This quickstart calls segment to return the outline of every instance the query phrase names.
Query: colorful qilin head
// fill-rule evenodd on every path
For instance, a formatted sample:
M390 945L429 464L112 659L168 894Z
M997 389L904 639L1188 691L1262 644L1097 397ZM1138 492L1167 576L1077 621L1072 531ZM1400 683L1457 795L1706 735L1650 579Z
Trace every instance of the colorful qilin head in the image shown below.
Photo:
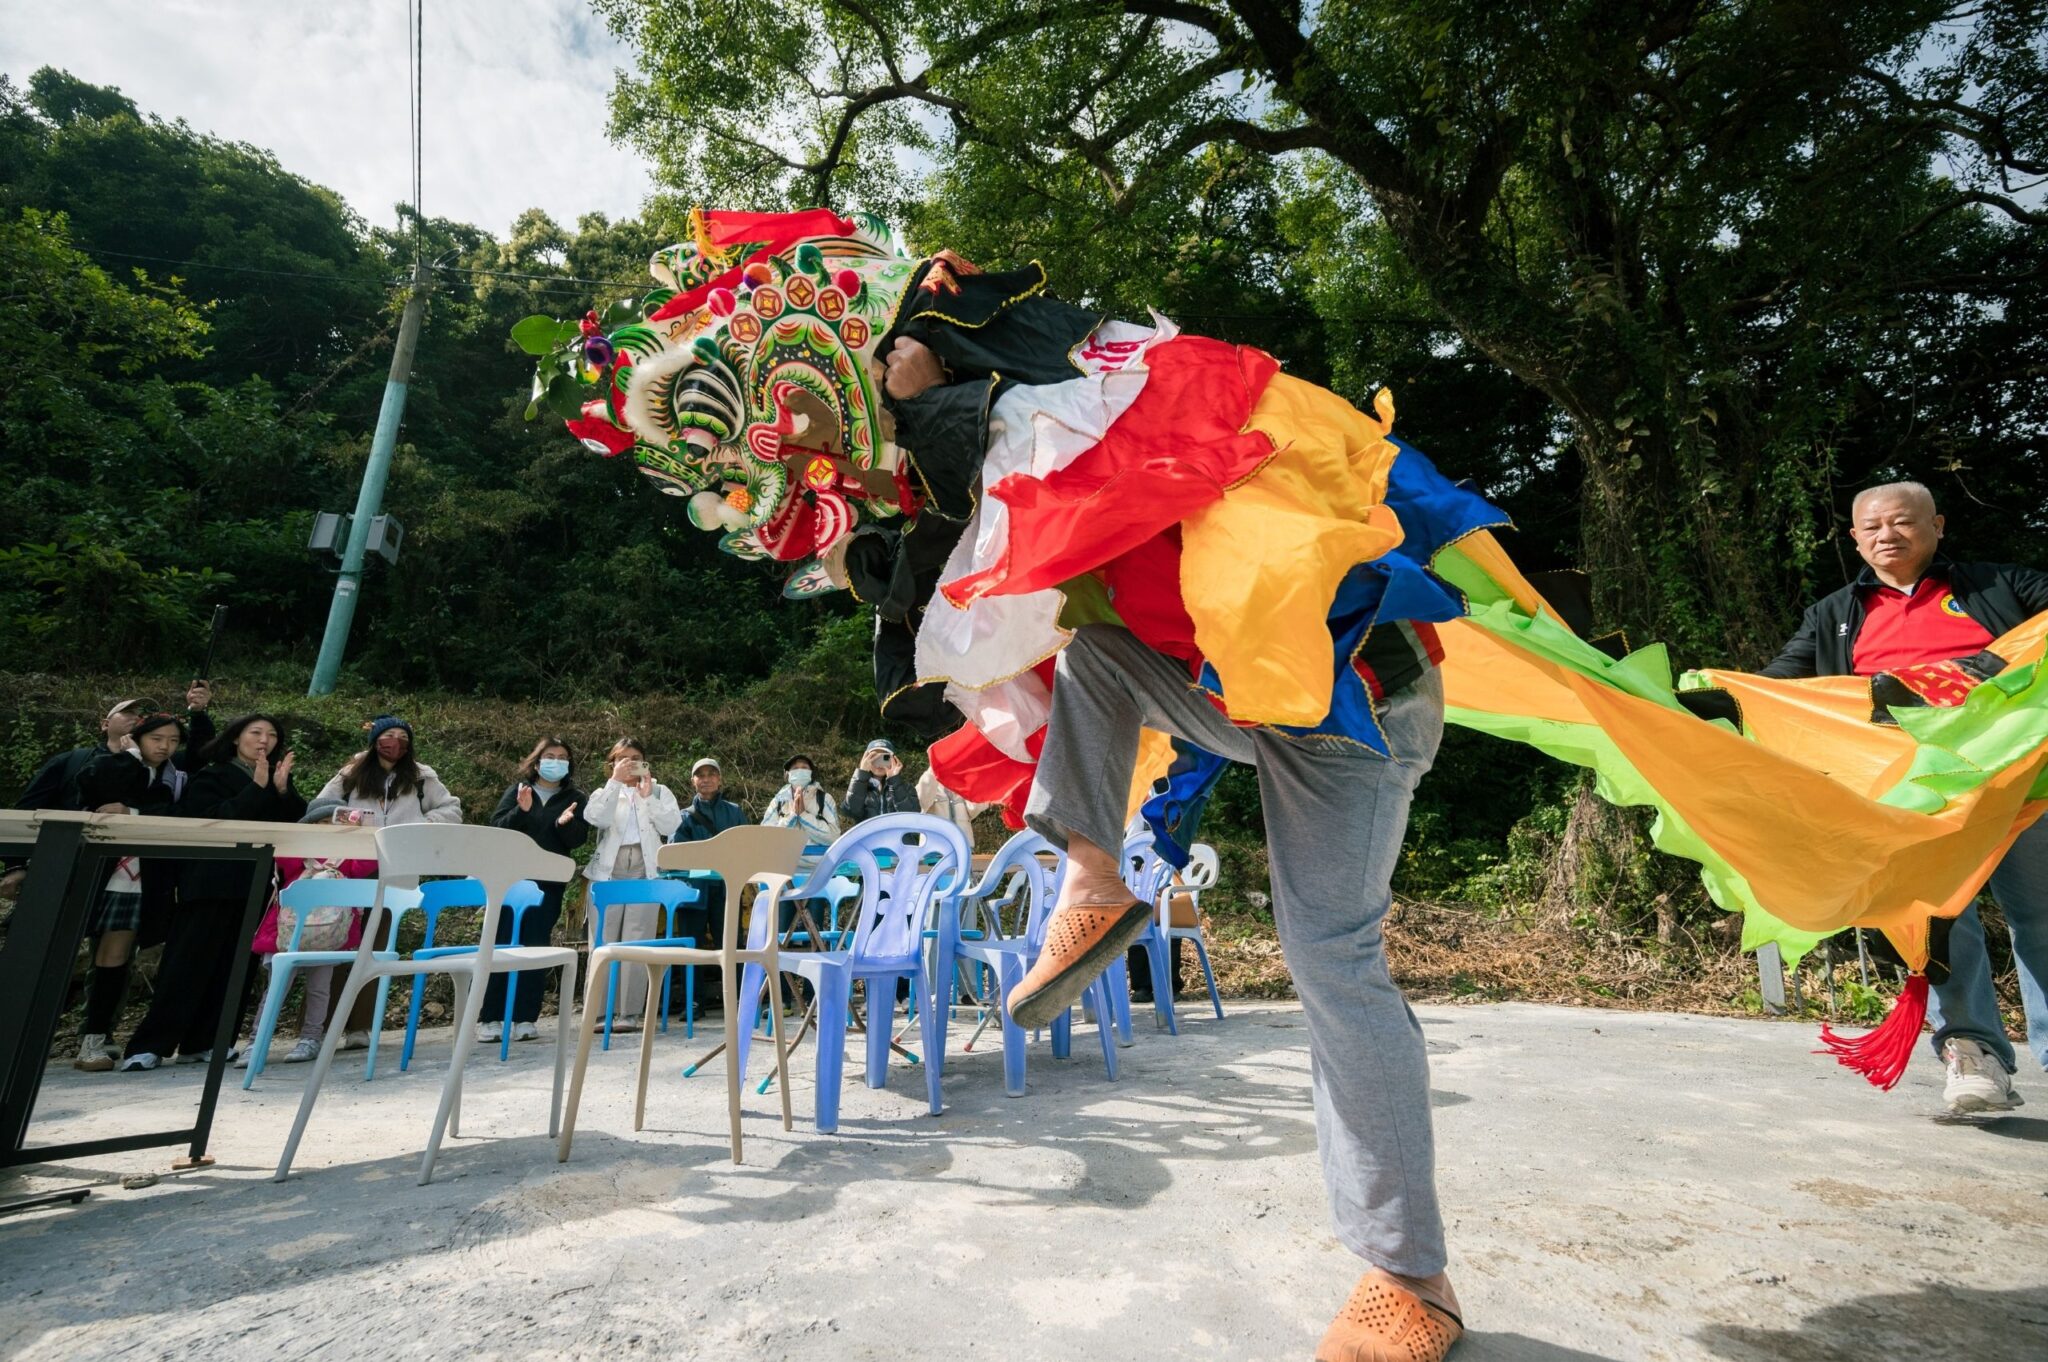
M900 515L898 462L872 361L920 262L903 253L879 218L815 211L792 214L692 213L693 241L663 249L650 262L658 287L636 304L624 302L575 324L530 317L514 334L519 344L541 356L533 409L553 410L586 446L609 457L630 451L639 467L669 494L687 497L692 523L722 534L721 546L733 554L797 565L786 590L800 596L833 589L822 563L863 518Z

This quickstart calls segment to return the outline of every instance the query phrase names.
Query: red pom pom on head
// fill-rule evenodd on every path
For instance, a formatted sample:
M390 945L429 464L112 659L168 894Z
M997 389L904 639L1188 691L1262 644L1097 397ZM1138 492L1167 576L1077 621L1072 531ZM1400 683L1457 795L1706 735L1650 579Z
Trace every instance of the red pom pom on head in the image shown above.
M714 315L722 318L731 316L737 308L737 299L730 289L718 288L713 290L706 296L706 305Z
M861 292L862 280L858 272L850 268L842 268L834 274L833 281L836 287L850 299L854 298Z

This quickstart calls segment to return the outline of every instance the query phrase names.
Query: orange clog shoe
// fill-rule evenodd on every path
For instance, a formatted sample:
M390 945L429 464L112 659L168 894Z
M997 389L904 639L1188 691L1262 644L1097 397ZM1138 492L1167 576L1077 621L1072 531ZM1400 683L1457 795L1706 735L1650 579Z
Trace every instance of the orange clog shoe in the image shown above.
M1327 1331L1315 1355L1316 1362L1442 1362L1462 1334L1462 1323L1455 1315L1428 1303L1384 1271L1376 1269L1363 1276Z
M1046 941L1037 961L1010 994L1007 1005L1012 1020L1028 1031L1044 1027L1077 1002L1097 975L1138 940L1151 921L1150 905L1134 901L1117 906L1070 906L1057 912L1048 925Z

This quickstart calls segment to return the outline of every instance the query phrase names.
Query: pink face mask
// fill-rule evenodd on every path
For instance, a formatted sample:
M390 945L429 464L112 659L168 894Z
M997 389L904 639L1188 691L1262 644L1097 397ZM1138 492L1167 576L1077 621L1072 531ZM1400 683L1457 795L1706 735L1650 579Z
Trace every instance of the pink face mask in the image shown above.
M395 761L404 756L410 747L410 740L401 730L391 730L380 736L376 744L376 751L381 758L390 761Z

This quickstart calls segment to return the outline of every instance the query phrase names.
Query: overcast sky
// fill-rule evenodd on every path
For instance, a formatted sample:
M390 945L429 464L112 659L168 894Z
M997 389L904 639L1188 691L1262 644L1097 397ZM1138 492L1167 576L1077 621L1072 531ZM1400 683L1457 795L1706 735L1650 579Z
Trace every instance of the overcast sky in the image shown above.
M196 130L270 149L286 169L335 190L372 224L394 223L393 205L409 196L406 0L66 0L62 3L7 5L12 14L0 27L0 67L20 88L38 66L55 65L93 83L117 86L147 113L188 122ZM612 39L581 0L427 0L424 39L424 209L431 215L468 221L502 237L519 211L538 205L566 226L593 209L617 217L636 213L650 186L643 163L605 138L606 100L617 68L632 66L630 53Z

